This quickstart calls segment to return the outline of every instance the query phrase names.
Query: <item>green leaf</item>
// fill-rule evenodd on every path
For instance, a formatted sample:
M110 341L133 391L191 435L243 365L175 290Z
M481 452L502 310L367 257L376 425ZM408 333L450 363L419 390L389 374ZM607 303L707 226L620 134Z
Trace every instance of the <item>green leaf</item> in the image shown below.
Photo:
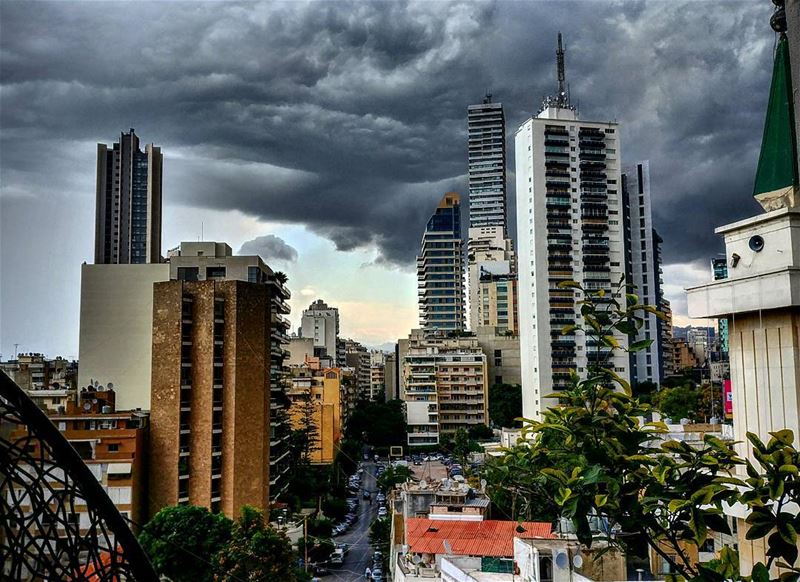
M763 453L767 453L767 449L764 444L756 434L751 432L746 433L747 438L755 448L759 451Z
M760 539L766 536L773 528L773 523L758 523L750 526L745 536L747 540L753 540Z
M652 339L647 339L635 342L629 345L628 352L637 352L649 348L652 344L654 340Z
M785 429L778 431L768 433L781 443L787 446L792 446L794 439L794 432L790 429Z
M757 563L753 568L751 574L751 582L770 582L770 578L769 571L766 566L762 563Z
M787 475L787 474L798 475L798 468L796 465L786 464L782 465L778 468L779 473Z

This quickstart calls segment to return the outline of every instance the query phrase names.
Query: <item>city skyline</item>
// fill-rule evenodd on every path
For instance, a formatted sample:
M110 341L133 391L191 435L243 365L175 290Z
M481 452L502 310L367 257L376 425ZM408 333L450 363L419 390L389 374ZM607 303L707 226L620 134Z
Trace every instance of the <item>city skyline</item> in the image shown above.
M580 4L554 12L532 35L523 25L547 7L454 5L448 17L413 5L406 11L394 6L396 23L365 5L358 17L332 6L289 13L250 11L251 20L232 12L228 30L214 25L204 34L240 32L247 38L270 30L280 18L295 33L312 30L330 40L337 26L350 34L325 69L314 69L316 53L293 46L295 61L276 57L241 67L222 49L217 59L177 65L191 30L213 17L202 4L189 11L183 25L165 22L150 28L135 49L153 73L150 79L129 62L122 67L129 77L123 85L108 64L83 53L82 41L100 42L118 33L121 22L147 18L152 8L128 5L94 15L77 5L68 15L76 23L70 33L35 48L14 36L65 14L57 4L31 14L23 5L3 4L2 17L10 25L3 41L2 230L2 354L9 357L15 349L77 356L78 285L80 261L92 261L95 147L131 125L164 153L164 233L161 253L185 240L220 240L245 253L258 252L287 273L293 291L293 328L302 309L318 297L342 309L342 333L371 346L397 339L417 324L413 256L426 219L444 190L467 194L465 107L489 89L506 108L507 128L513 130L555 85L554 42L556 30L564 30L573 100L588 107L581 116L619 119L625 126L623 160L649 159L656 165L654 220L664 239L666 293L680 324L685 311L682 287L707 278L707 256L720 248L707 224L711 211L719 224L753 212L746 195L752 183L772 46L756 24L771 7L734 3L730 14L707 13L695 5L668 7L649 5L621 14L603 5L597 31L579 25L590 17ZM509 32L491 57L469 47L482 29ZM593 48L615 33L625 45L624 55L598 56ZM724 86L742 97L723 106L696 95L715 95ZM249 119L243 126L224 109L231 90L242 92L234 107ZM350 77L375 71L398 84L360 83ZM445 43L430 33L446 17L453 42ZM649 41L657 35L670 44L669 60ZM155 49L151 34L175 38L175 44ZM48 215L57 216L46 228L29 228ZM197 78L190 91L180 83L182 74ZM407 97L424 86L424 115L419 100ZM284 75L284 86L267 87L266 80ZM507 54L523 55L517 63L497 63ZM87 63L80 71L66 64L65 57ZM372 33L357 23L360 17L376 27ZM272 42L291 47L293 42L283 35ZM343 67L347 58L359 59L360 67ZM35 167L25 152L39 150ZM96 103L87 111L86 95L94 95ZM661 98L658 112L645 105ZM694 222L679 230L676 225L687 218ZM337 270L319 268L336 260ZM512 217L515 191L508 195ZM675 85L677 72L688 81ZM429 65L413 73L413 63ZM393 321L378 321L389 311ZM610 72L623 64L622 76Z

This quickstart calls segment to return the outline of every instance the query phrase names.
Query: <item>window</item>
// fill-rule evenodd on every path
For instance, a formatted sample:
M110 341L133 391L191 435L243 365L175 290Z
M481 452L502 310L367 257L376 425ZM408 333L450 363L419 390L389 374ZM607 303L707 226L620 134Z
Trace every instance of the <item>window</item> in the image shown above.
M206 279L220 279L225 278L226 274L226 266L207 266L206 269Z
M178 267L177 278L178 280L187 281L197 281L199 274L199 267Z
M255 283L261 283L261 269L257 266L248 266L248 282Z
M108 445L108 451L111 452L118 452L119 450L119 444L115 443Z

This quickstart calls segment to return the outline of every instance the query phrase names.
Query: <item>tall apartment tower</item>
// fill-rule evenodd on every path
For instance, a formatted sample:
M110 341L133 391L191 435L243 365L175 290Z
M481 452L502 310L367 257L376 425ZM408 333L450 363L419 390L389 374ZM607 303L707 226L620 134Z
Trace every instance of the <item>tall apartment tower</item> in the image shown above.
M506 201L506 161L505 118L502 104L491 102L491 95L487 94L481 104L468 106L468 153L469 175L469 212L470 228L492 226L501 227L503 237L507 228Z
M302 313L301 326L301 335L305 338L312 338L315 351L314 356L318 357L327 356L331 359L334 365L344 365L344 361L339 358L337 354L339 333L339 313L336 307L328 306L323 300L317 299Z
M558 285L563 281L577 281L587 289L612 291L625 272L619 135L616 122L582 121L570 103L564 72L564 55L560 33L557 54L559 88L557 95L545 99L540 113L522 124L515 134L516 158L517 233L519 247L519 313L524 417L540 418L541 410L549 404L542 398L568 382L571 372L584 373L591 362L608 357L604 349L588 340L582 333L562 335L562 327L579 322L578 292ZM612 365L622 377L628 377L628 355L622 352L614 357ZM621 346L628 346L628 338L620 335L617 339Z
M651 205L651 184L649 166L649 161L643 161L623 170L622 182L625 236L628 250L626 265L626 282L631 292L637 294L642 304L660 307L663 300L661 274L661 256L660 247L661 239L653 227ZM653 313L640 314L644 319L643 325L635 336L630 337L631 341L653 340L648 348L631 354L630 380L634 383L649 381L660 385L664 374L663 365L662 321Z
M269 506L270 464L270 421L271 299L267 285L240 281L207 279L203 281L176 280L154 284L152 393L150 463L159 470L151 472L149 499L151 516L162 507L180 504L201 505L234 518L242 505L249 504L266 510Z
M145 146L145 151L140 150L139 139L132 128L129 133L122 133L119 141L110 148L105 144L97 144L95 264L132 264L157 263L161 261L162 175L162 155L159 147L150 144Z
M463 270L463 249L461 235L460 210L460 196L453 191L445 194L434 213L428 221L422 240L420 253L417 257L419 315L421 327L427 330L463 331L465 324Z
M506 180L506 146L505 119L502 104L492 102L491 95L487 94L482 104L468 106L468 164L469 186L469 226L467 244L469 312L469 328L474 330L489 320L503 319L509 313L498 313L483 304L483 299L491 293L492 281L497 278L514 280L516 273L516 261L512 242L507 233ZM512 321L510 329L515 327Z

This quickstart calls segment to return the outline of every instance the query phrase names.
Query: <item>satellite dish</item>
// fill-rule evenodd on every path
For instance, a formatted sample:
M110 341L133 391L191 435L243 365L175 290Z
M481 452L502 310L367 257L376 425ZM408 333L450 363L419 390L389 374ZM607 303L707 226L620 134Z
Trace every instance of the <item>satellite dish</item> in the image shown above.
M422 561L422 559L420 555L416 554L414 554L411 559L413 564L417 565L421 563Z
M84 410L89 411L91 408L91 403L87 402L85 402L84 407L83 405Z
M467 493L469 492L470 488L468 484L462 482L461 487L462 492Z
M421 479L419 483L419 487L422 489L426 489L428 485L427 481L425 479Z
M573 558L573 564L575 568L581 568L583 564L583 558L578 554L576 554Z
M113 389L113 385L114 386L112 382L110 382L107 384L107 388L110 390Z
M569 560L567 556L566 552L558 552L555 557L555 565L560 569L566 569L569 564Z
M451 481L449 479L445 478L443 481L442 486L445 491L449 490L451 485Z
M486 489L487 484L487 480L485 479L481 479L480 482L480 486L482 491Z
M445 554L450 555L452 555L452 548L450 543L449 540L443 540L443 545L445 550Z
M97 388L99 384L100 383L96 380L94 380L92 386L93 384L93 387Z

